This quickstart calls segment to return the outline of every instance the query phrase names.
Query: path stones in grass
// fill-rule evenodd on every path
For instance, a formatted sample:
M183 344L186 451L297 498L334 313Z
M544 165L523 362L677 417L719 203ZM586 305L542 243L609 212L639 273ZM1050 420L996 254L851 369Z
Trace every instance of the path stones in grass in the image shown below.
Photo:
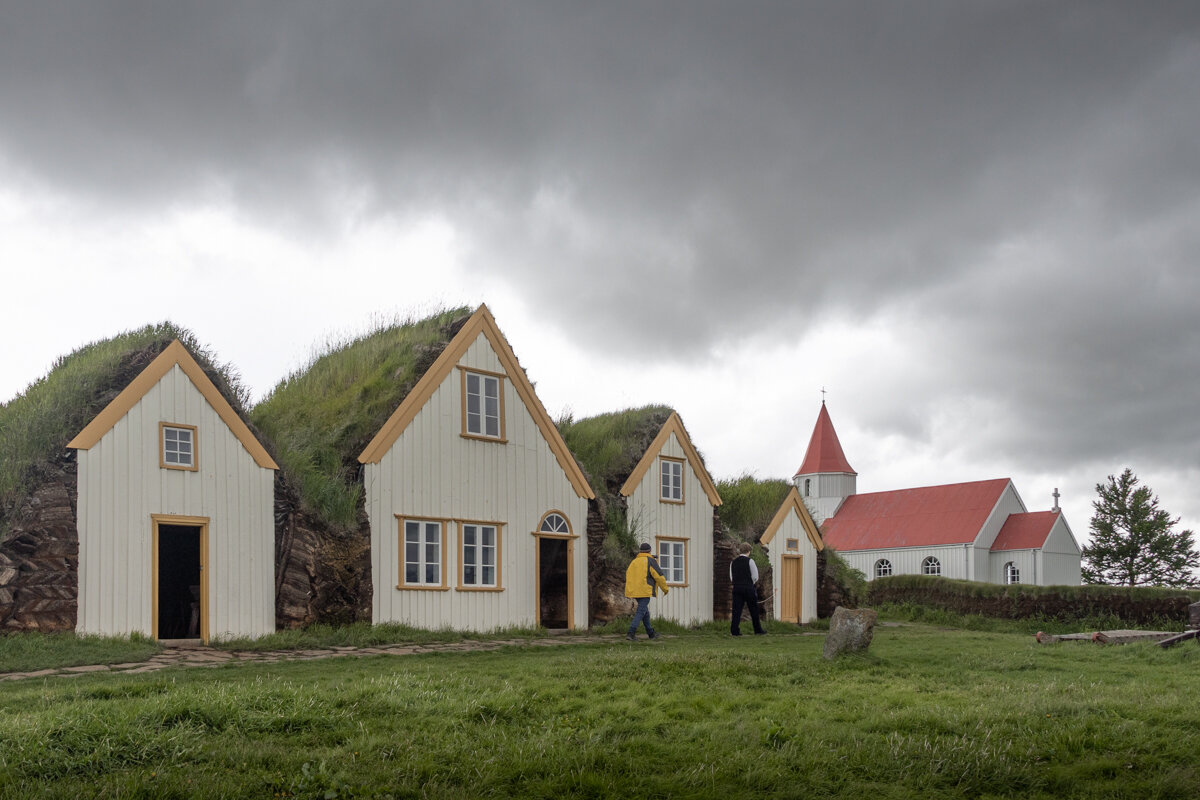
M844 652L861 652L867 649L873 637L873 633L878 614L872 609L848 609L838 606L831 619L829 631L826 637L823 655L825 659L832 659Z

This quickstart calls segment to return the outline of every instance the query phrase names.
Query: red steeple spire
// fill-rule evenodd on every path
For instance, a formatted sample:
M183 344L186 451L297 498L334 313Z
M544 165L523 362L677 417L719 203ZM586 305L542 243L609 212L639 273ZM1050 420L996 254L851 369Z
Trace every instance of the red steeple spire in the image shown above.
M857 474L849 464L843 451L823 401L803 462L796 474L837 473Z

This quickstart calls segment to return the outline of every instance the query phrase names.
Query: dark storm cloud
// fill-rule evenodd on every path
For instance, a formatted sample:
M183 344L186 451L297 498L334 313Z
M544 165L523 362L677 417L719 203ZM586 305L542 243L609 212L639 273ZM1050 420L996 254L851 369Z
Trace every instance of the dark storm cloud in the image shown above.
M1065 457L1104 457L1107 431L1122 430L1162 444L1177 463L1195 463L1187 448L1200 439L1189 407L1200 368L1195 311L1200 175L1200 5L1193 3L938 3L254 3L37 3L0 11L0 164L67 190L133 209L188 202L206 191L229 197L248 214L301 231L336 222L348 193L363 214L443 213L474 242L473 270L502 272L526 286L527 300L559 319L565 334L651 359L662 353L702 360L719 342L749 331L799 337L813 322L832 315L922 320L894 336L912 340L913 358L944 361L941 382L914 391L915 403L933 407L938 395L979 393L997 400ZM985 444L1019 453L1031 443L1019 436Z

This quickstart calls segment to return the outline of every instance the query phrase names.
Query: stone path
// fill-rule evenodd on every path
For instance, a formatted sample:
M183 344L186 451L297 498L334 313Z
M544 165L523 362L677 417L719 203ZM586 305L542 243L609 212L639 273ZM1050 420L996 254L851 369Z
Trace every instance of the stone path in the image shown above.
M0 682L42 677L66 677L105 672L132 674L152 672L170 667L210 667L233 663L260 663L289 662L341 657L359 657L381 655L411 655L442 652L488 651L510 646L543 647L575 644L624 641L624 634L560 636L533 639L473 640L443 643L399 644L362 647L335 647L301 650L261 651L227 651L192 643L179 646L169 646L146 661L106 665L87 665L0 674Z

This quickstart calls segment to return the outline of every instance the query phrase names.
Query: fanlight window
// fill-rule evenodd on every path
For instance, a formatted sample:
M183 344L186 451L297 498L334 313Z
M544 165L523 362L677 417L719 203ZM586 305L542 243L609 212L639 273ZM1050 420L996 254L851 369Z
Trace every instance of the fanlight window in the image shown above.
M893 573L893 567L890 561L886 559L881 559L876 562L874 572L876 578L891 576Z
M1020 584L1020 576L1019 569L1014 562L1009 562L1005 564L1004 571L1004 580L1006 584Z
M940 561L936 558L931 556L924 559L922 563L922 573L926 575L930 575L941 576L941 568Z
M539 533L570 534L570 527L565 517L558 513L553 512L546 515L543 520L539 528Z

